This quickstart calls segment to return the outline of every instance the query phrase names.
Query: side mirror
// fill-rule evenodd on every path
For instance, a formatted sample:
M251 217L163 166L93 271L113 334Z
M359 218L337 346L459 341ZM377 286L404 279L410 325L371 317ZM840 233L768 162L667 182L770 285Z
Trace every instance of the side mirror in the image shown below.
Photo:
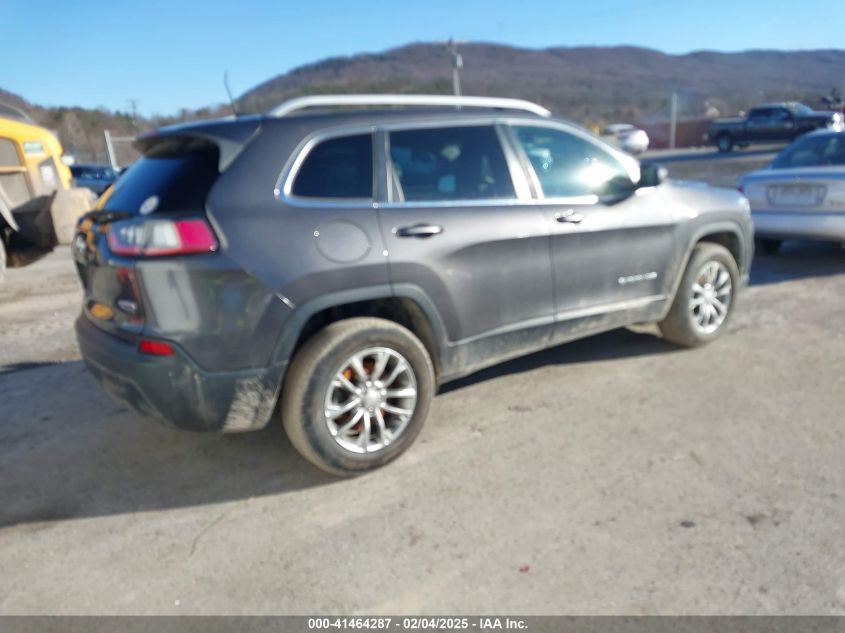
M668 171L664 166L654 163L645 163L641 165L641 176L637 187L653 187L658 186L666 180L668 176Z
M622 201L631 196L637 189L639 185L635 183L627 176L618 175L604 183L598 192L599 199L603 204L612 205Z

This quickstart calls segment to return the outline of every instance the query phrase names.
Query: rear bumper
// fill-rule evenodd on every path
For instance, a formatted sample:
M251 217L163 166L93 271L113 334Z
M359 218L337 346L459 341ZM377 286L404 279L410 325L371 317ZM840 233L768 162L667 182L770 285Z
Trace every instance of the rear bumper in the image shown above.
M261 429L268 423L274 409L286 364L266 368L221 372L208 372L201 369L179 348L174 356L163 357L140 354L134 345L102 331L81 314L75 326L78 343L86 366L106 391L138 412L167 426L186 430L235 432Z
M830 241L845 242L845 213L829 212L781 212L757 211L752 213L755 236L760 237L785 238L800 238Z

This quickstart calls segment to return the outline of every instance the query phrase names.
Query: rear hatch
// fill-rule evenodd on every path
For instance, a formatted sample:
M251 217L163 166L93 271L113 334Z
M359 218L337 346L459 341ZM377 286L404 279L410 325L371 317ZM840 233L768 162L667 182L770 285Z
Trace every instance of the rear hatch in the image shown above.
M140 139L136 144L143 154L98 201L96 208L81 219L72 244L72 253L84 291L83 310L90 321L100 328L127 340L136 341L144 328L145 318L141 263L153 258L193 256L214 253L219 243L207 219L205 205L208 194L221 172L234 158L239 148L251 137L258 125L255 121L238 121L223 125L194 126L163 131ZM222 129L227 132L222 137L213 133Z

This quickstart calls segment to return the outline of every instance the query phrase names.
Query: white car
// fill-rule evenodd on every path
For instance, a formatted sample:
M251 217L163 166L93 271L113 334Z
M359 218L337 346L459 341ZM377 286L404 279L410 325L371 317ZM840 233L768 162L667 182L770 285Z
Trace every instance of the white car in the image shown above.
M845 244L845 131L826 129L809 133L799 138L780 153L769 167L746 175L740 179L738 188L749 199L756 238L761 249L768 254L776 253L784 239L793 238L839 242Z
M639 154L644 152L648 149L649 143L649 137L645 131L630 124L619 123L606 126L602 131L601 135L603 139L619 147L626 152L633 154Z

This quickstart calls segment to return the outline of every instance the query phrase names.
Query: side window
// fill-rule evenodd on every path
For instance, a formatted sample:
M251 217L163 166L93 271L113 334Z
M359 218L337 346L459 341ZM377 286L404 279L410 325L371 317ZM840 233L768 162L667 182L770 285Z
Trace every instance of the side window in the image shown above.
M401 200L410 201L513 199L516 195L503 152L495 129L491 126L476 126L410 130L390 132L390 154Z
M542 127L515 126L514 131L535 172L545 197L575 197L589 195L611 195L631 188L631 181L628 171L618 160L598 145L576 135L560 130Z
M771 118L772 112L770 108L757 108L750 111L748 117L749 122L757 123L761 123L766 122Z
M293 195L302 197L371 200L373 196L373 166L372 137L369 133L351 136L334 138L320 142L309 152L296 175L291 191Z
M789 111L783 108L772 109L771 121L778 123L782 123L790 120L791 116Z

